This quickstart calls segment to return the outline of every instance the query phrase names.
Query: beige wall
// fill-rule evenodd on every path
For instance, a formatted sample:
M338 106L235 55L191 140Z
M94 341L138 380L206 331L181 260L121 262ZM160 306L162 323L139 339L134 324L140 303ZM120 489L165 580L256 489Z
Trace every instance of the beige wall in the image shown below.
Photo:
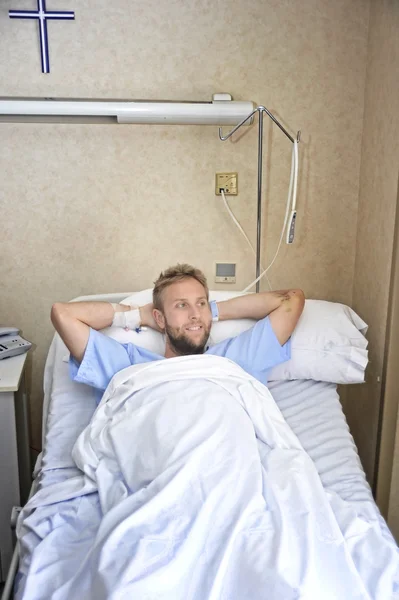
M353 297L353 306L369 324L370 358L366 385L353 387L346 392L345 411L370 482L374 481L378 425L380 412L381 387L383 379L384 359L392 263L395 217L397 201L399 154L399 82L397 74L399 70L399 3L395 0L371 0L364 121L360 183L356 256ZM383 467L392 461L392 441L383 448ZM386 516L387 502L379 497L380 506ZM388 419L385 424L392 429ZM384 434L391 435L387 430Z
M266 104L292 132L302 128L301 161L296 244L283 249L270 277L274 287L302 286L308 296L351 303L354 266L369 10L369 0L305 0L289 2L270 0L205 2L114 0L111 11L106 0L69 1L66 8L76 11L76 22L49 22L51 74L41 75L36 26L33 22L8 20L7 9L27 8L25 0L3 2L0 14L0 68L3 96L90 97L209 100L214 92L229 91L236 98ZM250 236L254 241L256 206L256 127L236 143L219 143L216 128L198 127L44 125L2 124L0 151L1 187L0 322L17 324L37 346L30 359L31 409L33 446L40 447L41 392L43 364L52 333L49 317L51 303L83 294L148 288L161 269L176 261L191 261L204 269L212 284L215 260L237 261L238 269L237 289L241 289L253 279L254 260L214 193L214 173L225 169L239 172L239 196L230 203ZM280 233L288 185L291 148L281 132L268 124L265 131L264 265L272 257Z

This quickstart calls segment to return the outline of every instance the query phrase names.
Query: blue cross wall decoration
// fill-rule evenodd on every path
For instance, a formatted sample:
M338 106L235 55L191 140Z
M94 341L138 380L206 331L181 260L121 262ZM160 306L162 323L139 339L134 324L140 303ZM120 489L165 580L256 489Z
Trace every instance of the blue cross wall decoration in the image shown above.
M42 72L47 73L51 72L50 71L47 26L47 20L50 19L73 20L75 15L73 11L47 11L46 8L45 0L37 0L37 11L9 10L9 18L35 19L38 20L39 27L40 41Z

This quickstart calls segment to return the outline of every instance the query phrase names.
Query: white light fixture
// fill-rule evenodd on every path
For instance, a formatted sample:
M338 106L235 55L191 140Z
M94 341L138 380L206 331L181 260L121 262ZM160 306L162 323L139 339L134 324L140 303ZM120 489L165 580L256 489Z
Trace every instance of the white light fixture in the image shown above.
M0 98L0 121L15 122L77 122L111 122L125 124L178 124L211 125L236 125L253 111L254 106L252 102L240 101L233 101L229 94L214 94L212 102L135 101L95 100L39 99Z

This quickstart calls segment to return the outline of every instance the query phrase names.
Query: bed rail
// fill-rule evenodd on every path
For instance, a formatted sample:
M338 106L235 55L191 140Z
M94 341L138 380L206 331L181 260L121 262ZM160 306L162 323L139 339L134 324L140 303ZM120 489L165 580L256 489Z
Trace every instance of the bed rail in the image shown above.
M17 539L16 543L11 561L8 571L2 595L0 600L11 600L14 596L14 585L15 579L18 569L20 553L19 543ZM10 526L14 531L17 520L22 507L13 507L10 522ZM37 492L37 480L33 479L29 495L28 500Z
M10 565L5 583L5 585L1 599L2 600L11 600L14 596L13 589L14 591L14 583L16 575L18 570L19 558L19 543L17 540Z

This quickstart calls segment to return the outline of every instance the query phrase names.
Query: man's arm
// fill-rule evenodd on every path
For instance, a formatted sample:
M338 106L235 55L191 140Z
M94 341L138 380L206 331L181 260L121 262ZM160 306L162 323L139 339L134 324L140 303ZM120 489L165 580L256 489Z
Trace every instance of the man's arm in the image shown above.
M114 311L113 306L107 302L72 302L70 303L56 303L52 306L51 315L52 323L72 355L76 359L81 362L83 358L89 337L89 333L90 327L97 330L102 329L111 325L114 317L114 312L127 311L131 310L131 307L123 304L117 304Z
M289 339L296 325L303 310L305 301L304 293L298 289L291 290L281 290L270 292L266 292L241 296L224 301L217 302L219 313L219 320L246 318L250 318L259 320L269 315L270 321L277 338L282 346Z

